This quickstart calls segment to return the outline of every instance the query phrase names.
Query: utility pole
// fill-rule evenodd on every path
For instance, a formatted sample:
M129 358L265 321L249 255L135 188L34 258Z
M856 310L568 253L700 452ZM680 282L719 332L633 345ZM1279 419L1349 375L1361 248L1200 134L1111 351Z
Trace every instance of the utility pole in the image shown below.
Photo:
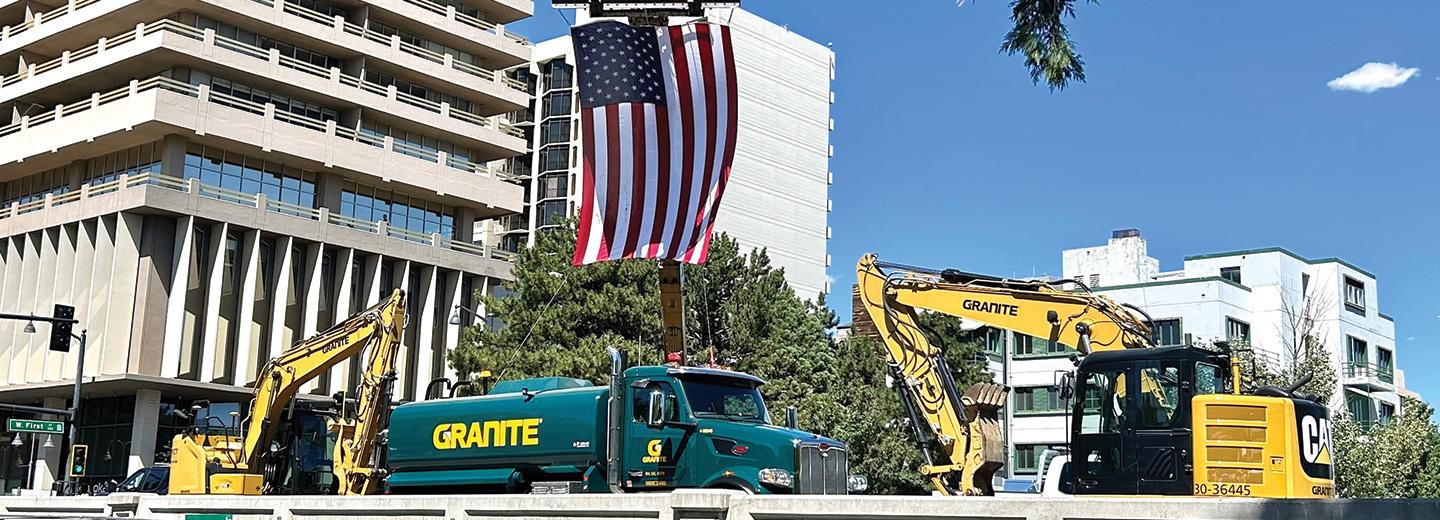
M78 337L72 333L73 326L80 322L74 318L75 307L67 305L55 304L52 317L4 313L0 313L0 318L28 322L24 330L27 334L36 332L33 322L51 323L51 334L49 350L61 352L69 352L72 338L79 340L79 348L77 352L77 365L70 408L60 409L0 403L0 409L61 416L65 419L65 426L67 433L65 445L61 450L61 460L65 465L62 483L62 492L68 494L73 492L75 487L70 476L73 468L69 467L74 461L69 460L69 452L76 444L78 436L78 414L80 407L80 391L83 378L87 331L83 329ZM34 459L32 455L31 463L33 469Z

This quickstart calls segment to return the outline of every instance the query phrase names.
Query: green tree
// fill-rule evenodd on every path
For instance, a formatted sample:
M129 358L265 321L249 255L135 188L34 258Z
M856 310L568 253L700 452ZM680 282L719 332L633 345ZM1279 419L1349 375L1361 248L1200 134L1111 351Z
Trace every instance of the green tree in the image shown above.
M1075 7L1079 0L1012 0L1010 4L1013 27L1002 40L1001 51L1011 55L1021 55L1034 83L1038 84L1043 81L1052 91L1064 89L1072 81L1085 81L1084 63L1073 42L1066 24L1066 18L1075 18ZM1088 3L1098 3L1097 0L1087 0Z
M1343 415L1334 421L1332 432L1337 493L1344 498L1440 498L1440 432L1431 420L1432 409L1422 401L1406 398L1402 404L1402 413L1397 417L1367 427Z

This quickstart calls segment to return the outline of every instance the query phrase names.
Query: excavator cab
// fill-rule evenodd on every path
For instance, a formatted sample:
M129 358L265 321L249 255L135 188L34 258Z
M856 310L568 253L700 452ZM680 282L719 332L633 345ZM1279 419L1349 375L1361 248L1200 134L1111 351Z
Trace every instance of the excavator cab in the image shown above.
M1190 495L1193 486L1192 418L1191 401L1194 396L1225 391L1228 359L1220 354L1189 347L1163 348L1095 352L1080 362L1075 379L1075 396L1084 396L1074 400L1072 430L1073 492L1077 494L1153 495Z

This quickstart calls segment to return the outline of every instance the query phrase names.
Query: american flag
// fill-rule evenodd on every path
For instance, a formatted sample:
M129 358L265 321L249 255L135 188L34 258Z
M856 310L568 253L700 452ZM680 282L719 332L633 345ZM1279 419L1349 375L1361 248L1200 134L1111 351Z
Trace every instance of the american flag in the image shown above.
M660 258L698 264L705 262L717 210L729 177L736 139L737 111L736 71L729 27L705 23L666 27L636 27L607 20L572 29L577 61L583 137L582 203L574 265L627 258Z

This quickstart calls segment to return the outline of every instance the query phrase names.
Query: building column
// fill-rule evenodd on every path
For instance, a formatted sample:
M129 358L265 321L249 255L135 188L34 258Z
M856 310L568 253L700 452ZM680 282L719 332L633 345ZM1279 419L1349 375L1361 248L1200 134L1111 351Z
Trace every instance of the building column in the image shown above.
M446 325L444 343L444 354L441 358L444 376L455 382L460 379L448 360L458 345L462 330L463 316L464 311L457 309L462 303L461 297L462 287L461 279L465 275L459 271L452 271L445 276L443 298L446 303L445 312ZM457 323L449 323L449 316L456 313L460 313L462 319Z
M180 370L182 346L185 334L185 318L186 296L192 263L194 236L195 216L186 216L178 220L181 229L177 229L175 235L177 242L175 248L173 276L167 309L165 334L161 373L162 377L177 378Z
M437 345L434 336L436 314L437 280L438 268L428 265L421 268L419 294L412 296L418 298L418 328L417 339L415 343L416 359L413 394L416 400L423 400L425 396L425 388L434 376L433 364L434 354L437 349L444 349L443 345Z
M41 263L41 236L43 232L27 233L23 246L22 271L19 313L36 313L39 272ZM23 333L23 328L17 328L14 339L15 347L19 355L11 359L12 365L11 371L12 381L29 382L37 378L37 372L41 370L40 359L36 357L34 338L40 334Z
M324 243L312 243L307 246L307 250L303 272L308 278L305 289L301 322L301 328L295 341L302 341L307 340L317 334L323 279L322 267L323 263ZM319 376L303 385L302 392L313 393L321 384Z
M101 354L108 337L109 322L113 307L123 307L113 304L111 290L114 283L112 279L116 254L116 218L101 216L87 222L87 232L94 239L94 262L90 281L92 305L88 311L88 325L94 333L88 335L87 341L98 348L91 348L88 344L84 362L87 367L100 367ZM163 361L160 367L152 367L151 372L164 371ZM96 368L88 368L86 372L95 373ZM164 332L168 334L170 327L164 327ZM176 361L172 366L178 365L178 355ZM162 358L164 346L162 342ZM168 320L168 306L166 310Z
M413 364L409 361L414 349L414 335L412 331L418 322L412 317L407 315L405 327L402 331L400 350L397 357L396 371L399 376L396 386L401 390L397 393L400 399L413 400L412 387L406 383L416 375L413 371ZM399 272L397 288L406 292L406 306L410 308L409 299L417 296L409 293L411 264L410 260L398 260L394 265L394 269Z
M380 286L382 265L385 260L383 255L378 254L374 254L367 257L364 267L364 279L367 283L365 302L367 308L373 306L378 303L381 297L382 287Z
M72 293L77 289L71 282L76 266L76 251L75 224L68 223L60 225L56 231L55 256L57 263L50 282L54 288L51 301L56 304L77 305ZM51 381L71 378L75 375L74 352L51 352L47 350L47 357L45 379ZM81 301L78 305L87 305L90 303Z
M474 242L476 223L475 211L472 207L457 207L455 213L454 236L455 241L469 243ZM498 244L489 244L493 246L498 246Z
M18 292L18 280L19 258L10 252L14 242L11 237L2 237L0 241L0 312L11 312L15 310L12 306ZM13 331L16 325L13 320L0 320L0 358L10 363L14 356L11 351L12 345L3 339L13 337ZM10 384L9 366L4 370L0 370L0 383Z
M138 470L154 463L154 456L156 451L158 423L161 394L159 390L141 389L136 391L132 428L126 474L131 474Z
M39 231L39 259L41 268L36 273L34 302L32 312L39 315L50 315L53 311L53 304L57 302L56 294L61 288L56 286L54 278L58 267L58 252L59 232L58 228L47 228ZM50 325L42 325L37 328L37 334L29 334L32 352L31 365L27 372L30 382L38 382L59 379L59 368L60 354L48 350Z
M161 174L179 178L184 177L184 163L187 152L188 142L183 135L171 134L164 137L161 144Z
M114 216L114 238L112 259L110 263L111 271L105 274L110 280L108 313L104 322L104 330L97 337L95 325L89 328L89 342L99 354L97 363L91 364L88 358L85 368L86 375L115 374L124 374L131 351L129 341L133 332L137 283L139 275L141 243L145 216L133 213L123 212ZM87 346L87 359L91 353Z
M286 236L276 239L276 248L281 260L275 264L277 267L275 288L272 292L273 300L271 308L271 315L269 355L268 359L276 358L290 346L285 335L287 329L286 325L290 294L293 289L293 276L292 272L294 237Z
M199 382L212 382L215 378L215 365L220 342L219 335L221 295L224 289L223 279L225 262L224 257L229 224L224 222L211 226L211 239L207 249L211 262L205 275L206 282L202 342L201 362ZM221 357L220 362L226 361ZM207 265L200 268L205 269Z
M63 439L61 434L30 434L35 456L32 462L31 489L46 490L53 489L55 481L63 478L61 458ZM42 406L48 408L62 409L66 408L66 399L58 397L45 397ZM48 420L59 420L57 416L45 414L41 417ZM48 448L44 447L47 437L52 446Z
M88 321L87 317L95 306L104 305L92 297L91 285L95 260L95 250L93 228L88 221L81 221L73 224L69 232L74 245L74 264L69 274L69 280L57 279L57 283L71 284L70 295L71 302L76 308L76 318ZM78 358L78 350L66 354L63 372L74 375ZM137 301L137 312L141 309Z
M336 252L336 266L338 287L336 291L335 306L335 325L347 319L360 310L351 308L352 299L351 294L356 283L354 264L354 249L344 248ZM349 376L353 365L357 364L357 359L351 358L339 363L330 370L330 383L328 391L332 393L341 391L350 392L350 380ZM362 352L360 359L364 359Z
M236 375L232 380L234 385L243 385L252 381L256 370L255 361L259 340L259 328L255 322L256 292L261 283L259 265L260 233L257 229L245 233L243 238L241 266L237 266L241 274L241 280L237 321L236 346Z

